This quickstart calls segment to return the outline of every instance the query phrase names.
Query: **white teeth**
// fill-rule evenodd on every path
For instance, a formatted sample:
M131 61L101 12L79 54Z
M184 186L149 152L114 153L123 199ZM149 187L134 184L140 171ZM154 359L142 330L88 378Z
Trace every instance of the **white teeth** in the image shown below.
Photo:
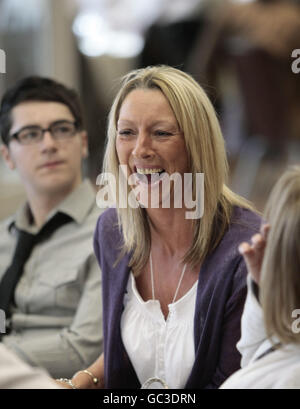
M163 169L159 168L148 169L146 168L140 169L142 168L137 168L137 172L140 174L152 174L159 173L163 171Z

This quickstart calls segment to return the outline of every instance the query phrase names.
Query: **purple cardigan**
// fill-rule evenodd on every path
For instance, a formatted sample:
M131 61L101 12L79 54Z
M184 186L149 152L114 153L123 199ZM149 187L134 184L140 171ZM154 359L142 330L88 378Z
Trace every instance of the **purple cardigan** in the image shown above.
M236 344L240 337L240 320L246 295L246 269L244 261L238 251L238 246L242 241L249 240L252 235L258 232L261 220L256 214L248 210L235 207L233 213L231 225L216 249L205 260L200 270L197 291L196 305L194 319L195 362L185 387L191 389L218 388L226 378L240 367L240 355L236 348ZM105 361L104 366L105 388L122 388L133 389L140 388L140 383L127 354L121 339L120 323L123 306L123 300L129 276L130 268L128 267L129 255L124 256L118 264L114 265L122 245L122 236L118 226L116 210L111 207L99 217L94 238L94 250L102 271L104 353Z

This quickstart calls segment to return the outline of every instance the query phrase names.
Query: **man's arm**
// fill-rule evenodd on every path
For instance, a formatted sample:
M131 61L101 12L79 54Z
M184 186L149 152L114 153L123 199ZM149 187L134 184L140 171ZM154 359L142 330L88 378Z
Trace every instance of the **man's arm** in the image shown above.
M17 355L31 365L45 368L54 378L67 377L71 377L77 371L91 364L102 353L102 318L101 273L97 262L93 254L91 255L87 263L85 275L85 280L79 304L71 325L56 331L41 330L37 340L30 337L14 337L12 342L9 340L10 336L4 338L4 342L10 348L14 350Z
M0 389L56 389L60 387L41 369L32 368L27 364L22 361L3 345L0 343L0 360L1 364L0 381Z

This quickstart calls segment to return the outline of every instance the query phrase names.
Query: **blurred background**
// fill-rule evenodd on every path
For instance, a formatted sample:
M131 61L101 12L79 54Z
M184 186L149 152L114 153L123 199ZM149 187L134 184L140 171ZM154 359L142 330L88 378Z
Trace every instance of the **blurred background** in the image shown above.
M101 171L102 157L105 141L107 113L119 83L119 78L131 69L157 64L168 64L189 72L204 87L216 109L224 134L230 167L230 187L254 202L258 209L262 210L266 199L276 179L288 165L300 162L300 75L292 71L293 51L300 48L300 0L82 0L0 0L0 47L6 54L5 73L0 73L0 99L8 87L24 76L35 74L54 78L77 90L81 96L89 138L90 155L84 166L84 172L93 182ZM8 170L0 158L0 220L12 213L24 198L24 191L17 174Z

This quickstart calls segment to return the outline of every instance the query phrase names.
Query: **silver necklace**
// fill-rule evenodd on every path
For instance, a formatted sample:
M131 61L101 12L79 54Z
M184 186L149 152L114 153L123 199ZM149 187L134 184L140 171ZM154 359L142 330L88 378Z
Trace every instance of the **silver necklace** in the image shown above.
M155 294L154 281L153 268L152 255L150 251L150 269L151 279L152 295L152 299L155 300ZM172 301L172 305L175 301L179 290L186 270L187 264L186 262L185 265L183 267L181 275Z

